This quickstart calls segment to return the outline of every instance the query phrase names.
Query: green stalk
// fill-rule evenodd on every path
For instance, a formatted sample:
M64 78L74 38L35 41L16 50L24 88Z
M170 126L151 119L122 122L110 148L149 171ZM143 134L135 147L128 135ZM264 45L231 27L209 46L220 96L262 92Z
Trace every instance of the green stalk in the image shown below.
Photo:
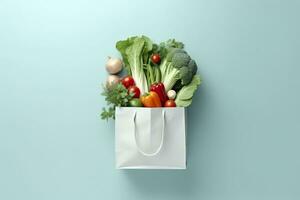
M153 83L154 83L155 79L154 78L153 69L151 65L149 63L148 65L149 77L150 81L150 85L149 86Z
M157 83L161 82L161 72L159 68L157 67L155 67L155 82Z
M179 78L179 70L175 69L171 69L173 70L170 70L168 74L163 81L163 83L165 87L166 91L168 91L172 89L176 82Z

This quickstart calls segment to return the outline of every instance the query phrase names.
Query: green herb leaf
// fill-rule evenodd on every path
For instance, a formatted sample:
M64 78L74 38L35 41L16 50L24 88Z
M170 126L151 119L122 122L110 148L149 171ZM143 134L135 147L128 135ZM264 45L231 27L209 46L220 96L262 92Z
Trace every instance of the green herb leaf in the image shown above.
M115 107L124 107L128 106L128 102L133 98L134 94L130 93L128 93L128 91L121 83L117 83L117 84L112 85L109 87L104 87L103 90L102 94L105 98L106 101L109 106L108 108L103 108L101 115L101 119L103 119L107 120L110 118L114 119L115 117Z

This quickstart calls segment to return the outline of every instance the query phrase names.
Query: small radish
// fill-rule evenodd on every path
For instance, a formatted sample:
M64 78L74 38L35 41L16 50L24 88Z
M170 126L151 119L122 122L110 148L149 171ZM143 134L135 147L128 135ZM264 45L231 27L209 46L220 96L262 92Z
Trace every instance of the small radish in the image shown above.
M175 99L176 95L176 91L172 90L169 90L167 93L168 98L172 100Z

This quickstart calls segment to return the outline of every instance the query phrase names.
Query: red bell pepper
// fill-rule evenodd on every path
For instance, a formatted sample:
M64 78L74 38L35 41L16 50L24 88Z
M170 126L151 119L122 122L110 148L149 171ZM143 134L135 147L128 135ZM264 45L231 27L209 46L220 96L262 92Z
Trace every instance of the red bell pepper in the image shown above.
M162 83L155 83L150 86L150 91L153 91L157 93L159 97L162 104L163 106L164 104L168 99L165 89L164 84Z

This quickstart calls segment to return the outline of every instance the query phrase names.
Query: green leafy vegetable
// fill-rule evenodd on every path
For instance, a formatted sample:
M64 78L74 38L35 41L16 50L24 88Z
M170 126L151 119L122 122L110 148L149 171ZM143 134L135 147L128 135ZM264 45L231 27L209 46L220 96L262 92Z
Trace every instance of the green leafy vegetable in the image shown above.
M119 50L122 55L125 66L125 68L129 74L133 77L137 86L141 91L141 94L148 92L148 86L147 79L144 72L144 68L146 63L149 59L150 53L152 50L152 44L151 40L147 37L146 36L138 37L134 36L136 37L131 37L126 40L118 41L115 47Z
M176 88L181 85L185 85L189 84L192 80L193 76L196 74L197 70L197 66L195 61L191 59L187 52L183 50L183 44L174 40L169 40L166 42L161 44L161 51L164 56L163 60L160 66L162 78L161 79L165 86L166 90L167 91L173 88L176 83ZM180 83L177 82L180 80Z
M180 107L185 107L189 106L192 102L192 98L194 94L197 89L197 87L201 84L201 80L199 75L194 75L192 81L187 85L182 87L177 94L175 101L176 105Z
M128 90L120 83L116 83L118 84L114 84L109 87L104 86L104 90L102 94L104 96L108 106L108 108L103 108L101 115L101 118L104 119L108 120L110 118L115 118L115 107L125 107L129 105L129 101L132 99L133 99L134 94L133 93L129 93L128 95Z
M137 36L133 36L135 37L131 37L126 40L120 41L116 43L116 47L122 55L123 57L123 61L125 65L125 69L126 69L128 74L131 75L131 70L129 66L129 62L127 57L126 54L126 49L133 44L134 41Z

